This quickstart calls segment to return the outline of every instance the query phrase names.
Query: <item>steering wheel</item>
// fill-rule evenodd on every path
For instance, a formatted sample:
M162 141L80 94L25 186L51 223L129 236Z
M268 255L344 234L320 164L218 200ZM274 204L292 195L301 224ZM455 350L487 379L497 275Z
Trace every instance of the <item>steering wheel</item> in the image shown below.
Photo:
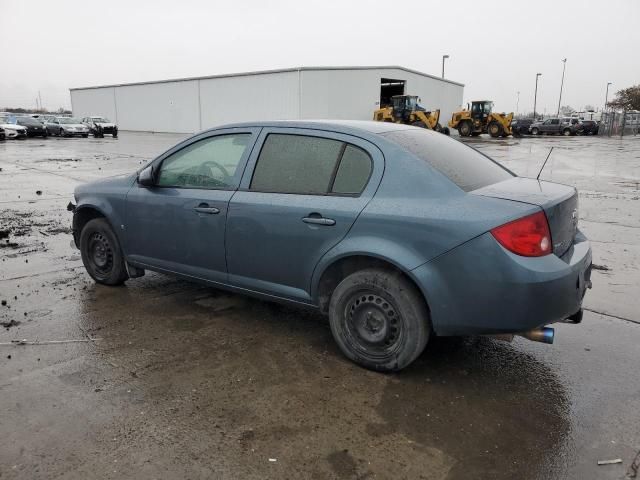
M224 166L212 160L202 163L198 169L198 173L205 176L210 177L212 181L219 182L225 185L229 185L232 177L231 176ZM213 173L214 168L218 170L222 173L223 177L222 183L216 179Z

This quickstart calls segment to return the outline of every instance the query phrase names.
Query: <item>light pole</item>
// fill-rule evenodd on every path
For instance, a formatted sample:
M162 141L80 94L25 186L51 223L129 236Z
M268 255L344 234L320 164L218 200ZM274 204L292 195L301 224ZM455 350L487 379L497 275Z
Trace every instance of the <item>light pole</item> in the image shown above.
M559 118L560 109L562 94L564 78L565 73L566 63L567 59L566 58L562 60L563 64L563 70L561 84L559 99L558 106L557 115Z
M449 55L443 55L442 58L442 77L444 80L445 76L445 60L449 58Z
M604 107L606 111L608 99L608 93L609 87L612 83L613 82L608 82L606 86L605 102Z
M537 118L536 117L536 111L537 97L538 79L542 74L541 73L537 73L536 76L536 81L534 99L534 122Z
M517 95L516 112L516 117L518 114L519 103L520 91L517 91Z

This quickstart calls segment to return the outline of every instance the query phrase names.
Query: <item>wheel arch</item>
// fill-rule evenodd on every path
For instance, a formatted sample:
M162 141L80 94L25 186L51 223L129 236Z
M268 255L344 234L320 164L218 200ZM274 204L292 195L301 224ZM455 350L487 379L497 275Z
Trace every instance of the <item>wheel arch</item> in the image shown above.
M315 280L312 290L312 297L317 304L322 313L327 313L331 295L339 283L346 277L354 272L370 268L378 268L393 272L407 279L416 289L420 294L424 301L427 309L429 312L429 303L424 292L413 275L410 270L386 257L370 253L354 253L343 255L333 259L322 267L322 271L315 275Z
M90 204L78 205L74 212L72 226L73 235L75 244L79 249L80 235L82 230L87 223L92 220L98 218L104 218L109 224L116 237L120 241L118 233L108 216L100 207Z

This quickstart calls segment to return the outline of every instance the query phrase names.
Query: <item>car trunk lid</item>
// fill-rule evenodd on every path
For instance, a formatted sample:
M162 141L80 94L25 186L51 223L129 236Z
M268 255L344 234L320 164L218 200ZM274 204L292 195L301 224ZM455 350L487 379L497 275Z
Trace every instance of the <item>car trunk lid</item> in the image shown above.
M513 178L469 192L473 194L519 202L538 206L542 208L546 215L551 233L554 254L560 256L564 254L572 244L577 231L578 215L578 195L575 187L520 177Z

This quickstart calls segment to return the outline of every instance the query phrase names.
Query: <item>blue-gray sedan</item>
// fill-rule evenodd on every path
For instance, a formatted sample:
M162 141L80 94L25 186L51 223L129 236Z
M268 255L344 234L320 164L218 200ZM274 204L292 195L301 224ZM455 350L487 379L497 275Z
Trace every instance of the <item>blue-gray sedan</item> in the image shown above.
M365 367L383 371L401 370L419 356L431 335L518 334L550 343L554 331L543 326L560 321L580 321L583 295L590 285L591 245L578 228L578 195L574 187L519 177L489 158L452 138L420 128L386 123L348 121L322 122L291 121L237 124L204 131L176 145L133 174L82 185L75 190L73 234L88 273L100 284L117 285L150 269L242 293L313 307L328 315L334 339L347 357Z

